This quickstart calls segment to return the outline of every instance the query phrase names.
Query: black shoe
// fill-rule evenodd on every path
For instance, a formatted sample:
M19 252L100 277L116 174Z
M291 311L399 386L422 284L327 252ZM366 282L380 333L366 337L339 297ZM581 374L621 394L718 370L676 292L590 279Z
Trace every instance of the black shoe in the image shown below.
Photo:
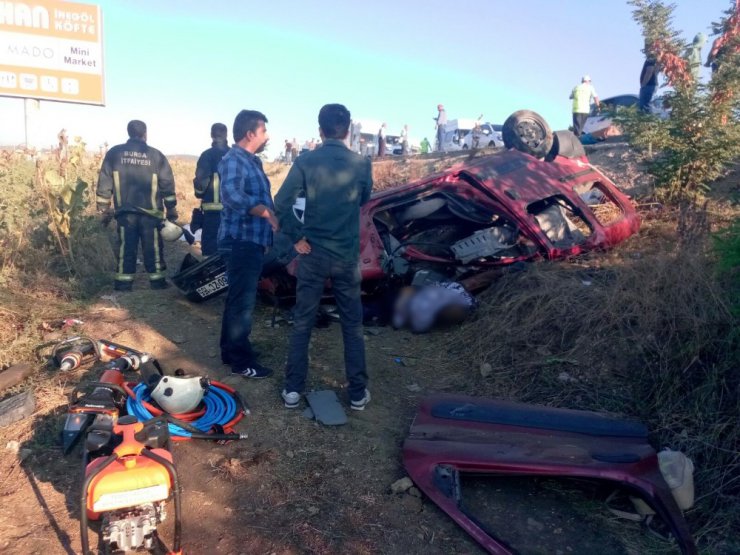
M232 375L239 375L246 378L259 379L265 378L269 376L273 373L272 369L263 366L255 362L245 368L232 368Z
M224 365L230 366L232 364L231 359L227 356L222 354L221 358L223 366ZM255 361L260 357L262 353L261 352L254 349L252 349L252 356Z
M157 290L161 290L166 289L170 287L170 284L164 279L160 279L158 280L154 280L150 281L151 290L152 289Z
M114 290L119 291L132 291L133 287L133 283L128 281L114 281Z

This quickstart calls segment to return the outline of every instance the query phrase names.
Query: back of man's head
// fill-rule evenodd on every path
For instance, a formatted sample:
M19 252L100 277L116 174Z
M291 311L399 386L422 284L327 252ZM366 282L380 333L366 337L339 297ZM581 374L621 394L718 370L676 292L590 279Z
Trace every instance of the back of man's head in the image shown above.
M147 126L143 121L137 120L131 120L127 126L127 130L129 138L136 139L145 139L147 131Z
M236 143L240 142L245 137L249 131L256 132L260 124L268 121L265 115L258 111L252 110L242 110L236 116L233 127L233 138Z
M215 140L218 139L226 139L228 130L225 124L221 123L214 123L211 127L211 138Z
M325 139L336 139L341 140L345 139L348 133L351 117L350 113L344 105L338 104L326 104L321 109L318 116L319 125Z

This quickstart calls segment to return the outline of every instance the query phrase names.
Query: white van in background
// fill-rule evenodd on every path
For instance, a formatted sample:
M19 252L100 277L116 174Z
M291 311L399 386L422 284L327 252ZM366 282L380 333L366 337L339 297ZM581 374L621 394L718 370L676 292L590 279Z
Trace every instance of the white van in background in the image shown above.
M446 125L443 146L444 151L454 151L473 148L473 135L472 131L478 121L470 118L450 119ZM496 125L487 123L480 123L481 131L478 146L479 148L490 147L503 147L503 140L501 135L502 125Z

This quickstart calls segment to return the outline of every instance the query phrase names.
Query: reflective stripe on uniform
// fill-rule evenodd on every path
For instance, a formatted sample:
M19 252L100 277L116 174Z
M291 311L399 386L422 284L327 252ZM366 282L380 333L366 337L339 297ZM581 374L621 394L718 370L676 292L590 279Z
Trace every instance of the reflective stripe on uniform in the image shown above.
M157 270L157 274L163 270L164 266L162 262L160 247L160 233L158 228L153 228L154 236L153 240L154 246L154 255L155 269ZM154 275L153 273L149 276Z
M202 203L200 208L204 211L219 211L223 209L223 204L221 203L214 202L210 203Z
M149 274L149 277L150 281L153 281L166 279L166 274L162 272L156 272Z
M151 205L152 209L156 209L158 206L157 202L158 182L158 178L157 174L153 174L151 181Z
M115 281L122 281L127 282L134 281L134 275L132 274L127 274L119 273L115 275Z
M218 172L214 172L213 177L213 203L220 203L220 180Z
M125 229L123 226L119 226L119 233L120 243L118 257L118 275L124 275L123 272L124 247L125 239Z
M99 195L96 195L96 203L100 204L104 204L109 205L110 202L110 198L106 198Z
M120 175L118 171L113 171L113 177L115 193L115 198L116 206L119 207L122 205L121 194Z
M171 196L164 197L163 201L164 200L166 202L172 202L176 201L176 197L175 195L171 195Z

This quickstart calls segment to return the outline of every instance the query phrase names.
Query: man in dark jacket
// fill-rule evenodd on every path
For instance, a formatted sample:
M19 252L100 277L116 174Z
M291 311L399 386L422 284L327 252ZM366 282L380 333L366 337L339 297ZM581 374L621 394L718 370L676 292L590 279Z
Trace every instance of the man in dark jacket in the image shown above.
M201 200L202 224L201 251L204 256L210 256L217 253L218 228L220 223L222 206L221 200L220 179L217 169L220 161L229 149L227 139L227 126L221 123L214 123L211 128L212 146L201 154L197 162L195 177L193 181L195 196Z
M127 126L129 140L124 144L115 146L108 151L103 161L97 186L97 207L100 212L109 213L112 197L120 246L117 254L118 262L114 283L115 290L131 291L135 273L138 246L141 242L145 269L149 275L150 284L153 289L163 289L168 286L164 272L166 268L163 255L163 244L160 232L166 212L167 221L175 221L178 217L176 202L174 177L169 162L160 151L147 145L147 128L144 122L132 119Z
M359 260L360 240L360 206L369 200L372 187L371 161L351 151L345 144L349 131L350 113L342 104L329 104L322 107L318 117L323 147L303 154L297 158L275 198L276 212L283 232L291 238L299 255L293 332L290 340L285 385L282 395L286 408L297 408L307 378L309 340L326 280L330 278L340 317L344 346L345 365L351 409L362 411L370 400L363 334ZM299 197L306 198L302 225L293 215L293 206Z

